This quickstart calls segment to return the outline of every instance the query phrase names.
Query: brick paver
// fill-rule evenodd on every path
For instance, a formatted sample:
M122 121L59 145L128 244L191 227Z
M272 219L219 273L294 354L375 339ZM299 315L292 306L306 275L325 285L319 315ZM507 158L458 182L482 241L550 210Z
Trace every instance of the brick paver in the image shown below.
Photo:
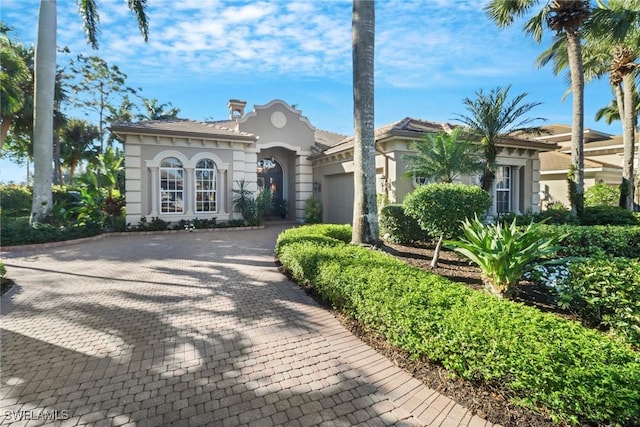
M171 233L117 236L60 247L5 253L2 258L17 287L2 299L0 373L0 425L189 426L349 426L356 425L443 426L490 425L451 400L425 387L345 330L336 319L278 271L272 255L276 236L287 225L271 224L261 230Z

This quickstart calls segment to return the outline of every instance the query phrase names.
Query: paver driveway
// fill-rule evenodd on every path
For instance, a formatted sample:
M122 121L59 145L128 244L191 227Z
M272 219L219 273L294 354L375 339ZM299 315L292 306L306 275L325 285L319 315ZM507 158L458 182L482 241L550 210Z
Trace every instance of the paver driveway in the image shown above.
M270 225L261 230L154 234L117 236L61 247L3 254L5 265L18 287L2 298L0 424L27 425L204 425L220 426L325 425L485 425L484 421L408 376L344 329L337 320L278 272L273 255L275 239L286 225Z

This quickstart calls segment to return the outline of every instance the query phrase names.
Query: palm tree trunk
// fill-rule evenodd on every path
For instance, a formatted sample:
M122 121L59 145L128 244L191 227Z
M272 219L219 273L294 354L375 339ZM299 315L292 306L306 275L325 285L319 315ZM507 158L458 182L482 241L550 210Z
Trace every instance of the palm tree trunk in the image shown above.
M624 110L625 114L620 113L623 124L623 142L624 150L622 182L623 207L633 212L634 204L634 146L635 130L634 115L632 112L635 110L634 101L635 88L634 73L626 73L623 78L623 88Z
M375 181L376 177L375 170L374 80L375 16L375 5L373 0L353 0L352 28L353 34L353 82L354 104L354 203L352 243L357 244L377 244L379 239L377 207Z
M584 77L580 39L578 31L566 31L568 58L570 67L572 98L572 107L573 111L571 141L571 162L573 173L569 178L573 194L570 194L572 213L578 216L582 214L584 203Z
M51 213L53 204L51 187L53 175L53 127L54 95L56 71L56 31L57 27L56 6L56 0L41 0L39 14L37 39L35 53L34 120L33 148L34 152L34 175L33 198L31 222L47 221Z

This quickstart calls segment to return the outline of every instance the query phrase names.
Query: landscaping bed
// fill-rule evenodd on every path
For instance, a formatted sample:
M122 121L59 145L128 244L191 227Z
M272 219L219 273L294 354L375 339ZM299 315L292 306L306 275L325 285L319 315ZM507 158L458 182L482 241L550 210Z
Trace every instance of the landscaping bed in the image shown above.
M628 345L581 326L576 322L511 301L501 300L418 268L409 266L383 253L345 244L350 238L350 231L337 226L306 227L285 232L280 236L276 252L285 268L295 280L345 314L352 329L417 377L490 420L505 425L550 425L550 419L558 424L605 425L637 425L640 420L640 357ZM473 287L478 273L462 272L465 263L452 258L448 274L462 275ZM428 257L424 252L405 255L413 263L425 261Z

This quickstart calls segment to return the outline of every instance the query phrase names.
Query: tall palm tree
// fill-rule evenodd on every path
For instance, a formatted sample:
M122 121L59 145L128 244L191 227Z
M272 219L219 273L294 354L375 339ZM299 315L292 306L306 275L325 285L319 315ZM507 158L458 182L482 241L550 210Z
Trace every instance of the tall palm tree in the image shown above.
M622 205L629 210L634 210L634 159L636 130L638 122L638 105L637 98L638 92L636 82L640 65L637 61L640 57L640 2L627 0L611 0L608 5L599 1L589 28L592 38L610 48L611 58L609 69L609 77L611 85L615 89L617 109L622 122L624 151L623 164L623 174L621 187Z
M500 27L510 26L516 17L526 16L533 9L544 3L543 7L525 23L524 30L529 35L537 42L541 41L545 22L548 28L565 37L570 68L573 117L572 116L571 153L571 165L569 177L570 189L570 197L573 214L581 214L584 202L584 80L581 47L581 28L590 15L590 6L588 0L518 0L491 0L484 8L491 20Z
M32 222L46 221L51 213L53 205L51 188L53 173L53 126L54 96L56 73L56 53L57 7L56 0L40 0L35 60L34 131L33 137L34 153L34 184L33 189ZM83 17L84 25L88 40L94 49L98 48L97 38L99 18L95 0L78 0L80 13ZM136 16L141 33L146 41L148 34L148 20L145 12L148 0L127 0L129 7Z
M414 141L408 146L417 153L404 155L403 159L407 161L407 168L404 177L412 177L417 176L440 182L449 183L453 182L456 177L462 174L471 174L483 170L484 164L478 155L478 145L458 138L461 129L457 128L450 132L426 133L421 141Z
M352 27L354 116L354 205L352 243L357 244L378 244L379 236L375 179L375 136L374 113L374 61L375 39L375 7L374 0L353 0Z
M543 132L540 127L531 125L536 121L545 119L538 117L525 117L532 109L538 106L540 102L523 103L528 93L522 93L510 100L509 95L510 85L503 89L499 87L492 89L487 95L481 90L477 91L475 99L465 98L463 101L469 114L457 114L455 120L465 125L469 133L480 141L483 151L485 165L481 180L482 188L486 191L490 192L495 179L497 167L496 160L498 152L497 144L501 136L512 133L537 134Z

